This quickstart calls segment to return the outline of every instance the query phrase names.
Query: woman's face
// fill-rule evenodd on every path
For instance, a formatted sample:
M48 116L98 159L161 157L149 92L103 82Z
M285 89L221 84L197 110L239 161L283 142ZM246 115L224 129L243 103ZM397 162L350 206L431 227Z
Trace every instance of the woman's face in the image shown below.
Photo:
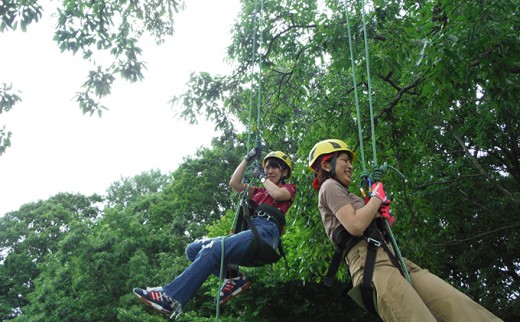
M270 180L272 182L278 185L280 182L282 178L282 176L287 176L287 170L282 171L282 170L278 163L275 162L271 160L267 160L265 166L264 170L265 174Z
M349 155L346 153L341 153L338 157L336 161L335 174L337 180L341 182L344 186L348 186L350 185L352 180L351 179L353 168Z

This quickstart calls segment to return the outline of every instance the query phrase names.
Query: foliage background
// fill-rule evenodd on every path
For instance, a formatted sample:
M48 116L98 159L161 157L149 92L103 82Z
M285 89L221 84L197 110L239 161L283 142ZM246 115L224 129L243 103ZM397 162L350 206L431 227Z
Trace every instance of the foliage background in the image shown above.
M258 87L251 86L261 80L260 128L253 123L250 132L261 139L264 150L280 149L290 154L294 164L292 181L298 185L297 200L286 216L290 225L283 242L289 261L289 271L282 262L271 267L244 269L254 282L250 290L221 308L222 321L372 321L378 319L363 312L343 294L348 278L343 268L334 287L326 288L321 284L333 250L322 229L306 163L309 150L319 140L338 137L350 143L361 157L352 72L356 70L363 139L366 145L371 139L367 96L368 82L360 1L276 1L266 0L262 16L253 3L245 0L233 31L234 39L229 48L229 61L236 63L232 75L193 74L188 92L172 100L180 117L195 122L201 115L213 121L225 134L213 140L212 148L199 150L170 175L151 170L132 178L123 178L109 187L105 196L60 193L44 201L28 203L0 218L0 315L3 321L153 321L165 319L143 307L131 293L131 288L166 284L187 266L183 248L196 237L226 234L238 199L226 185L233 170L247 150L248 134L236 131L236 121L248 125L251 119L248 107L257 107ZM385 184L393 196L392 206L397 218L394 232L404 255L443 278L505 320L519 321L520 268L518 223L520 198L519 53L519 1L503 0L421 1L378 0L368 3L366 15L378 160L398 168L408 178L406 183L393 172L385 174ZM114 32L96 34L105 23L101 2L90 2L100 15L87 18L95 23L72 43L65 18L56 31L64 37L69 34L68 50L83 50L94 44L126 59L135 47L135 38L117 38L136 27L129 21ZM102 111L89 97L107 95L114 74L139 79L139 64L125 64L116 59L113 68L95 75L78 101L85 112ZM217 279L211 278L188 305L183 320L214 320ZM170 33L168 4L145 13L134 7L136 19L151 18L148 25L160 36ZM66 2L65 17L83 17L83 7ZM2 109L10 109L18 101L4 86ZM9 10L2 6L2 29L9 29ZM350 61L347 17L351 28L354 64ZM114 2L110 12L126 12ZM368 168L374 157L366 153ZM355 169L363 169L359 157ZM254 66L260 72L250 73Z

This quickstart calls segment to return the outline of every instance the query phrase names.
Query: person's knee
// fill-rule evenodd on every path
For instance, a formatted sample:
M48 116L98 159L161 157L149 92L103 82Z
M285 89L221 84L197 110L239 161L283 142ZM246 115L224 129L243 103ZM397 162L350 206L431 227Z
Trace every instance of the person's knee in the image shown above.
M214 257L220 257L220 252L219 243L211 239L207 239L203 240L199 240L192 243L187 246L186 251L186 256L190 261L194 261L198 257L207 257L210 255Z
M196 253L194 252L194 248L193 248L190 243L186 248L185 250L185 254L188 260L192 261L193 262L196 256Z
M197 256L200 251L202 247L201 241L199 240L197 240L193 242L189 244L188 244L185 250L186 257L191 261L193 262Z

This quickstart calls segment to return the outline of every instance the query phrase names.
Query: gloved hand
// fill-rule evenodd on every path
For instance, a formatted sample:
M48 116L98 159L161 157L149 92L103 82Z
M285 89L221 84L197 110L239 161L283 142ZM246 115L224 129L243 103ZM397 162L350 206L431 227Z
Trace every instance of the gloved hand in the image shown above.
M386 192L384 190L383 183L381 182L376 182L378 183L373 183L371 189L371 196L375 196L379 198L383 203L383 204L388 200Z
M254 148L250 150L244 158L245 160L249 162L252 159L256 157L261 154L261 149L258 147L254 147Z
M253 171L253 177L257 178L258 179L263 183L266 178L267 178L265 174L263 169L262 169L260 165L258 165Z
M380 206L379 213L381 216L387 220L391 228L395 220L395 219L392 214L390 207L391 200L387 199L387 201Z

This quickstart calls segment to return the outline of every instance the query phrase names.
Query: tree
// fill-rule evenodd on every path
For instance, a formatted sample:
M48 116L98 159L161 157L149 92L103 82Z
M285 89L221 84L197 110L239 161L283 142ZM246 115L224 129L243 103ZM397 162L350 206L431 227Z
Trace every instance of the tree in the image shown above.
M233 141L222 144L214 140L215 150L202 149L197 152L197 157L187 158L180 168L170 175L164 175L157 171L146 172L131 178L123 178L110 186L107 197L102 200L91 200L91 206L84 205L82 209L89 210L102 201L105 206L102 212L98 212L88 221L82 218L62 218L66 226L54 220L46 231L63 231L59 238L54 238L45 232L40 243L48 242L47 246L37 250L50 248L49 252L42 252L38 261L31 261L31 257L17 257L18 254L28 255L37 243L26 240L20 231L28 221L21 222L8 213L2 232L13 241L22 240L26 242L14 248L9 243L2 249L6 256L4 265L0 268L6 280L5 303L5 319L37 321L79 321L156 320L132 294L132 287L156 284L166 284L189 265L184 253L186 245L194 239L205 235L207 231L206 225L220 218L230 205L228 182L232 171L228 164L239 164L233 149ZM23 303L18 304L20 290L27 275L31 275L30 287L23 292ZM53 204L49 200L41 203L47 207L53 206L60 211L68 200L63 198ZM34 219L49 218L40 207L31 212ZM16 269L21 269L17 279L8 278ZM24 259L26 266L21 266L19 259ZM202 290L202 302L207 301Z
M330 137L342 138L353 145L358 154L358 169L362 168L360 142L369 143L371 139L368 91L369 81L366 65L370 66L377 160L396 167L407 176L407 184L395 173L389 172L384 177L394 196L393 208L398 217L395 234L407 238L400 243L404 254L438 274L505 319L518 318L518 256L510 251L520 243L516 228L520 193L518 175L520 144L518 97L519 58L515 53L520 44L517 36L519 21L515 11L519 1L481 1L477 7L472 1L428 1L419 3L403 1L372 1L365 7L366 31L360 1L327 2L319 9L315 2L302 0L294 2L266 1L263 13L249 3L244 3L242 14L234 29L234 40L229 49L229 58L237 64L231 76L193 75L188 91L177 99L182 116L189 117L203 113L225 127L233 114L246 125L251 121L246 108L252 91L258 91L261 81L261 135L271 146L287 142L288 152L297 154L296 163L305 164L307 154L315 142ZM325 250L326 237L320 234L318 214L311 190L304 187L305 195L300 197L290 213L297 214L295 222L299 236L292 239L290 250L299 259L298 276L306 281L320 281L331 253ZM310 183L312 178L303 165L293 175L300 188ZM355 89L352 76L355 70L361 113L357 118ZM373 159L367 154L366 168L373 166ZM318 241L310 251L306 239ZM365 34L367 38L369 57L365 55ZM357 130L357 120L361 121L361 137ZM349 44L354 48L351 61ZM255 65L257 73L248 73ZM350 39L347 26L353 31Z
M0 114L7 112L12 109L15 104L21 100L20 96L12 91L12 85L8 85L4 83L0 89ZM11 132L6 130L4 125L0 131L0 157L4 153L7 148L10 147L10 142Z
M0 218L0 279L3 287L0 293L1 304L0 313L2 320L8 320L21 314L28 303L27 297L35 288L35 281L40 274L41 265L45 263L45 256L59 251L60 243L74 227L73 223L79 222L86 226L92 225L100 213L95 204L101 201L100 196L94 195L87 197L79 195L60 193L47 200L23 205L19 211L11 212Z
M16 292L10 288L5 319L23 313L18 320L153 320L162 318L149 313L131 294L131 287L167 283L188 265L183 255L185 244L197 237L227 234L236 206L226 181L245 152L249 135L259 135L266 150L279 149L291 155L294 167L291 180L299 186L295 202L287 214L288 228L283 240L290 267L287 271L282 261L272 267L244 269L254 283L247 293L221 308L225 320L334 320L372 320L341 293L349 277L342 266L334 287L324 289L322 281L334 250L323 231L307 165L308 152L317 141L333 137L347 140L356 151L356 171L363 169L360 142L371 143L367 62L370 66L377 160L399 169L408 181L389 169L384 178L397 220L393 230L404 256L439 275L505 320L519 320L519 257L520 238L518 234L519 170L518 47L518 1L481 1L477 7L473 1L372 1L365 9L366 25L364 29L360 1L318 3L308 0L291 1L266 1L263 14L249 2L244 2L242 13L233 30L234 41L229 48L229 57L237 69L229 76L193 75L187 93L174 99L181 116L195 121L200 114L213 119L225 133L213 142L213 149L201 149L170 175L152 172L114 183L109 190L104 212L88 225L89 221L69 223L69 231L36 266L27 264L16 279L22 283L32 276L33 292L19 305ZM214 320L216 279L210 279L185 309L187 320ZM30 246L11 229L0 231L27 254ZM366 145L366 169L373 166L372 146ZM237 133L234 120L250 126L249 133ZM18 260L8 246L1 270L8 268L7 258ZM60 286L63 293L47 298L52 286ZM256 120L256 106L260 97L260 120ZM19 220L12 220L6 228L17 227ZM356 71L357 103L352 72ZM94 300L95 292L111 293ZM365 58L365 34L370 56ZM350 188L354 191L360 182L357 178ZM258 82L262 81L262 94L258 96ZM355 108L358 102L361 111L359 119ZM361 120L361 137L358 132L357 121ZM353 48L353 62L350 58L350 43ZM257 73L248 73L255 65ZM346 26L351 27L351 40Z

